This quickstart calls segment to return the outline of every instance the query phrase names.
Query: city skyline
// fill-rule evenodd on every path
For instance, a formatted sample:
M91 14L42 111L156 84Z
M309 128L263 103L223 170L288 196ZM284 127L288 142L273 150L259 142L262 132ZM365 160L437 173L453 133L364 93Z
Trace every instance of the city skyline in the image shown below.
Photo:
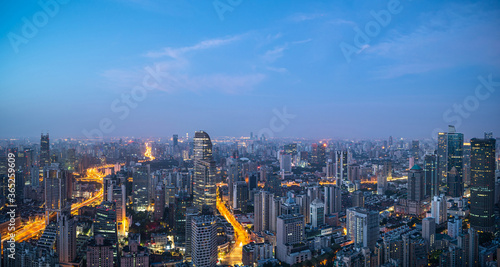
M449 1L391 1L376 3L353 2L328 3L321 1L283 5L279 3L268 4L240 1L225 12L211 2L196 4L189 2L160 4L154 1L109 1L96 5L64 1L46 10L38 4L2 3L0 10L6 14L0 33L5 37L0 42L0 74L0 96L4 102L0 124L16 126L3 128L0 138L36 137L40 131L50 131L54 137L85 137L84 132L99 128L103 118L111 130L103 136L164 136L203 129L215 136L244 136L268 128L279 112L291 115L283 121L278 118L275 137L333 138L380 138L392 135L413 138L431 138L437 129L444 129L451 123L469 139L482 136L482 132L500 132L500 126L491 123L500 119L499 94L499 34L495 27L499 22L500 6L497 2ZM131 94L151 72L163 75L158 84L153 76L147 83L154 86L143 96L136 90L137 96L128 107L122 96ZM366 27L379 22L380 31L367 36ZM37 27L35 33L27 36L23 31L30 23ZM42 11L48 20L34 23L33 19ZM356 42L362 42L363 36L369 39L363 46L350 50ZM105 10L118 10L120 15L110 15ZM358 27L365 33L358 36ZM383 14L391 16L384 22ZM14 106L21 101L24 107Z

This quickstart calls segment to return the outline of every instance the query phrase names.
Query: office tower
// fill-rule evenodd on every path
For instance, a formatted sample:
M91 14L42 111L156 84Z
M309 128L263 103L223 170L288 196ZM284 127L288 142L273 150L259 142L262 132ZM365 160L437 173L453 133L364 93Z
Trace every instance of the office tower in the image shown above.
M425 185L424 190L425 188L424 196L430 196L432 197L436 195L439 195L439 183L440 185L438 178L438 160L436 155L432 154L433 155L429 154L424 156L424 183Z
M458 217L455 216L448 219L447 228L449 237L456 238L458 237L458 235L462 233L462 219Z
M216 217L208 215L204 215L200 216L192 217L192 225L191 223L192 232L191 249L193 266L200 267L215 267L217 262L217 234Z
M186 238L186 214L187 208L191 203L189 197L185 191L180 191L178 195L176 195L174 207L174 241L176 247L184 247L186 241L185 236Z
M247 204L249 196L248 197L249 192L247 183L243 181L238 181L240 182L236 182L233 186L233 209L237 209L241 211L246 211Z
M113 267L113 249L111 241L106 239L101 235L97 235L90 241L87 247L87 253L86 251L87 259L87 267Z
M419 153L420 149L419 142L418 140L414 140L412 142L411 151L411 155L415 160L417 163L419 159ZM411 165L410 168L412 167Z
M178 134L174 134L173 137L173 145L174 147L178 146Z
M57 252L59 256L59 263L69 263L76 259L76 247L77 246L76 239L76 224L73 218L71 218L69 213L64 213L60 218L58 222L57 246Z
M264 191L260 191L254 195L254 231L258 233L258 232L262 232L271 229L271 222L272 218L269 216L272 216L271 212L272 204L274 199L274 195L268 192Z
M229 197L230 203L233 203L233 197L234 193L233 191L235 182L242 181L244 180L242 176L242 164L236 159L230 159L230 163L229 161L228 165L227 176L228 174L227 180L229 192Z
M326 160L326 148L327 144L325 143L321 144L321 142L318 146L317 153L317 158L318 164L323 165L325 164Z
M434 196L431 203L431 216L435 219L436 225L439 225L445 223L447 219L447 208L446 199L443 194L442 196Z
M149 190L151 179L150 169L150 165L148 164L146 165L138 165L133 168L133 191L132 195L133 203L133 208L135 212L146 211L148 208L150 203L149 194L148 190Z
M290 154L281 154L280 161L280 170L288 173L291 172L291 161L292 159Z
M447 168L447 175L448 195L454 197L462 197L463 193L463 147L464 139L462 133L456 133L454 127L450 125L450 128L447 139L448 141L447 149L448 147Z
M251 191L254 189L256 189L258 185L257 180L258 178L256 173L255 172L249 175L248 187L248 190Z
M59 163L53 163L49 166L44 166L45 188L45 204L46 220L48 225L49 219L52 212L56 212L58 220L60 216L62 211L67 208L66 183L66 172L59 169Z
M276 257L279 261L287 262L287 257L288 253L287 250L288 246L293 246L293 245L302 243L305 239L305 232L304 215L282 215L278 216L277 221L277 227L276 242L277 246Z
M477 139L475 138L471 140L471 173L472 175L470 193L471 191L470 220L470 226L480 231L492 231L494 227L494 206L495 184L495 155L496 139Z
M352 182L353 183L357 180L361 180L361 173L360 166L356 164L352 164L348 166L348 180Z
M364 206L364 195L362 191L356 191L352 193L352 207L359 207L363 208Z
M332 159L328 159L326 165L326 178L329 179L333 179L334 177L335 172L335 167Z
M366 208L353 207L355 208L347 208L346 218L347 234L354 243L363 247L367 247L373 250L375 246L376 242L379 237L379 216L378 212L365 209Z
M343 181L348 179L348 152L346 151L336 151L335 153L336 173L337 185L339 185L340 186Z
M51 162L50 159L50 147L49 134L47 133L46 135L42 134L41 133L40 153L39 162L39 166L42 170L44 166L49 166Z
M118 239L117 235L116 210L113 202L103 201L96 209L96 216L94 220L93 227L94 236L101 235L107 240L111 241L113 248L113 253L116 263L117 257L117 243Z
M185 259L191 259L192 255L192 218L193 218L199 215L199 211L195 208L194 207L190 207L186 209L186 216L185 237Z
M289 214L300 214L300 205L296 203L295 199L293 198L291 193L289 191L288 197L285 202L281 204L281 210L280 215Z
M414 165L411 169L408 175L408 200L415 201L422 201L424 198L424 193L425 189L422 168L418 165Z
M116 209L116 213L117 229L119 236L125 236L127 229L126 230L127 225L126 220L126 188L124 183L120 185L112 185L111 190L110 197L108 197L108 201L113 202Z
M122 254L120 258L121 267L142 267L149 266L149 254L148 249L139 245L137 241L129 241L129 245L122 250Z
M317 228L320 226L324 225L325 221L325 207L324 203L320 200L319 199L315 199L310 205L310 221L313 228Z
M468 186L470 186L471 178L471 166L471 144L470 142L468 143L464 143L463 148L463 183Z
M341 211L342 203L342 195L340 187L336 186L329 185L324 187L325 203L325 214L329 215L330 214L336 213Z
M165 192L163 184L159 183L156 187L155 189L154 212L153 219L156 221L162 220L164 216L165 206Z
M447 172L448 148L448 137L447 133L441 132L439 133L438 134L438 147L437 151L438 163L438 178L440 181L440 183L446 183Z
M193 193L194 197L193 201L194 207L198 208L201 212L203 205L210 207L214 212L216 208L216 192L215 169L215 163L212 157L212 144L209 135L203 131L196 131L194 139L194 188Z
M428 251L434 246L435 237L436 229L436 223L434 218L432 217L427 217L422 220L422 236L426 242Z

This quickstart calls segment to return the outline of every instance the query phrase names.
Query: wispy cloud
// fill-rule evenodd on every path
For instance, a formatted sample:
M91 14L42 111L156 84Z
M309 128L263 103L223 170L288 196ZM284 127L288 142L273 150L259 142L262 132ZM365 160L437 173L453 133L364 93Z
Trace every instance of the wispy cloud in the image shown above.
M284 52L287 48L288 45L286 43L285 45L279 46L267 51L266 52L262 57L263 61L267 63L271 63L282 57Z
M167 56L174 58L178 58L182 55L189 52L208 49L225 45L237 41L241 39L243 35L239 35L237 36L233 36L225 38L205 40L191 46L182 47L178 48L167 47L159 51L151 51L145 54L148 57L157 58Z
M320 18L324 16L324 14L313 13L311 14L305 14L301 13L299 14L295 14L290 17L290 20L294 22L301 22L305 21L314 20Z
M167 47L159 51L150 51L144 55L154 61L149 65L155 65L160 70L162 78L156 89L161 91L172 92L183 90L198 92L202 92L208 90L212 90L231 94L235 94L251 90L266 78L266 74L252 72L250 73L241 73L233 74L225 72L216 72L199 74L192 71L192 66L197 65L196 58L196 52L201 53L202 51L225 46L242 39L244 35L239 35L222 38L205 40L193 45L182 47ZM145 74L145 71L123 70L113 69L105 71L102 75L117 86L122 87L132 87L141 81ZM194 55L187 56L188 53L192 53Z

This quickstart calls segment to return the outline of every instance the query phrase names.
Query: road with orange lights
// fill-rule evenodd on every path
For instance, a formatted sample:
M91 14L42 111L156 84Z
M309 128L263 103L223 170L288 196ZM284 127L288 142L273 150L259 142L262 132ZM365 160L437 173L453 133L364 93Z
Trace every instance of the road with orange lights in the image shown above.
M242 247L247 244L251 241L250 237L248 233L244 228L236 219L233 214L229 211L223 202L218 192L217 200L216 204L217 208L221 215L223 215L226 220L232 225L235 232L235 245L227 256L221 258L221 263L226 265L235 266L236 264L241 265L242 263Z
M40 217L28 223L19 229L15 232L15 236L16 242L20 242L28 240L41 233L45 229L46 223L44 219ZM88 206L98 204L102 202L103 192L103 188L101 187L100 191L96 194L90 198L80 203L73 204L71 208L71 214L75 215L78 213L78 209L84 206ZM89 181L93 181L98 182L102 184L102 179L104 176L104 174L98 171L98 168L91 168L87 170L87 177ZM6 236L1 238L2 243L10 237Z

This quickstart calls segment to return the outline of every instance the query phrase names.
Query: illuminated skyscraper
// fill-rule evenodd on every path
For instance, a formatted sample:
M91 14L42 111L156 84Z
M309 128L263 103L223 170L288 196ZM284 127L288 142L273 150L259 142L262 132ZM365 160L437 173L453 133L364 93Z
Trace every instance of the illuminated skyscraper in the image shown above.
M411 169L409 174L408 175L408 200L415 201L422 201L424 198L424 190L425 190L423 173L422 170L419 165L414 165Z
M471 140L471 173L472 175L470 193L471 191L470 220L470 225L477 230L492 231L494 226L494 206L495 184L495 153L496 139L477 139L475 138Z
M432 197L436 195L439 195L439 183L440 185L438 178L438 160L437 156L433 154L428 154L430 155L425 155L424 160L424 177L425 191L424 195L426 196L430 196Z
M44 177L46 177L45 182L45 206L47 225L49 220L51 212L56 212L58 221L62 211L67 207L66 172L59 169L59 163L54 163L49 166L44 166Z
M448 135L447 140L448 140L447 147L448 152L447 155L447 176L448 195L455 197L462 197L463 193L463 148L464 138L462 133L456 133L454 126L450 126Z
M50 160L50 145L48 132L46 135L42 134L41 135L40 150L39 165L40 176L38 180L43 181L44 177L44 170L43 170L45 166L49 166L51 161Z
M356 245L360 245L363 247L367 247L373 250L377 241L379 237L379 213L375 211L368 210L363 208L356 207L347 209L346 217L347 235Z
M96 213L96 217L93 224L93 228L94 236L101 235L107 240L110 240L113 247L113 252L116 263L117 261L117 240L118 242L117 234L116 211L114 202L103 201L98 207L97 205Z
M438 178L441 184L446 182L447 172L447 153L448 141L447 137L448 137L447 133L441 132L439 133L438 134L438 147L437 151L438 161Z
M74 220L69 213L64 213L60 218L58 222L57 241L57 245L56 245L60 263L69 263L76 259L76 224Z
M136 212L145 211L149 206L149 194L148 190L151 182L150 173L150 164L146 165L138 165L133 168L133 192L132 196L133 202L133 208Z
M417 163L419 159L419 153L420 149L419 142L418 140L414 140L412 141L411 154L412 156ZM410 166L410 168L412 167L414 166Z
M342 203L342 193L340 187L336 186L329 185L324 187L325 205L325 214L327 215L339 212L341 211Z
M348 179L348 152L346 151L336 151L335 156L336 154L336 173L337 185L341 185L343 181Z
M216 217L212 216L203 215L193 217L191 221L191 233L192 237L191 244L191 249L193 266L198 267L215 267L217 262L217 232Z
M215 169L215 163L212 156L212 143L208 134L203 131L196 131L194 139L194 188L193 193L194 197L193 201L194 207L201 211L204 205L210 207L214 212L216 208L216 192Z

